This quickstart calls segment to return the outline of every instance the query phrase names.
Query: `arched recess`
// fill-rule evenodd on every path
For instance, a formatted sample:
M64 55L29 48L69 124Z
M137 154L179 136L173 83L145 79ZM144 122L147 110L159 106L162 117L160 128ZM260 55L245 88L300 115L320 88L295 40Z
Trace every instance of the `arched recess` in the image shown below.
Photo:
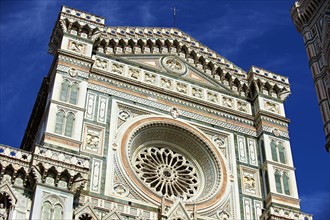
M98 220L98 218L92 207L91 208L90 204L86 204L86 205L80 207L76 209L75 213L74 214L74 220Z
M0 219L3 218L4 220L11 219L12 214L14 209L17 202L17 198L14 193L10 186L6 183L0 186Z

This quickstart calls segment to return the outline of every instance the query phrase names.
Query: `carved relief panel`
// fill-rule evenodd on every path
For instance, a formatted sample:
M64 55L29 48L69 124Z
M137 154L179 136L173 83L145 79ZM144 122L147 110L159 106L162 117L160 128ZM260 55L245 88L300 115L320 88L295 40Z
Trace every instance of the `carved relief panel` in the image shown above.
M104 133L104 129L101 127L97 127L93 125L85 124L84 129L84 135L83 140L82 151L94 154L101 156L103 155L103 145Z
M256 169L240 166L241 177L242 193L247 194L253 196L259 197L261 196L260 189L260 183L258 170Z
M72 40L69 40L68 43L67 49L71 51L76 53L85 54L86 44L84 44L80 42Z

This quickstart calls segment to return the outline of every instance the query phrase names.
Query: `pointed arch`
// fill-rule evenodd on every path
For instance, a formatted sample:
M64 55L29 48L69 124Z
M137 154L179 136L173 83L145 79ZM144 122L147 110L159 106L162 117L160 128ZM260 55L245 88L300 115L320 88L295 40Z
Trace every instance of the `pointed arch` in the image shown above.
M70 112L69 112L66 117L66 119L65 130L64 135L70 137L72 136L74 126L73 126L75 118L74 113Z
M62 134L63 130L64 121L65 117L65 112L63 110L59 110L56 115L55 131L55 133L60 134Z
M281 163L286 163L285 149L282 142L279 142L278 147L279 159Z
M270 146L271 144L271 148L272 160L274 161L278 161L277 151L277 147L275 141L272 140Z
M79 91L79 87L78 83L73 83L71 87L70 96L69 103L74 104L74 105L77 104Z
M285 171L282 176L283 184L284 192L286 195L290 195L290 185L289 176Z
M282 193L283 191L282 189L281 176L280 172L277 170L276 169L274 176L275 176L275 180L276 190L278 193Z
M61 87L60 100L66 102L68 99L70 87L70 81L68 80L64 80L61 85Z

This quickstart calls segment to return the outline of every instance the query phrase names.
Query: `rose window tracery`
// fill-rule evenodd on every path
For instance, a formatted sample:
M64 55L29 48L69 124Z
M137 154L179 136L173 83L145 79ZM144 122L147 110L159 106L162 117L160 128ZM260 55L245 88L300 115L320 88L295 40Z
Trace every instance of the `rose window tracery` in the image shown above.
M188 199L194 196L198 190L199 181L196 169L184 156L169 149L165 148L160 149L155 147L150 147L144 149L140 151L135 160L135 167L136 171L141 179L157 192L165 196L170 197L179 197L184 199Z
M147 200L156 204L173 202L179 199L191 207L194 203L197 207L210 207L225 198L227 188L228 178L226 166L219 151L212 141L200 130L178 120L165 116L138 116L124 123L118 133L122 135L118 136L121 141L118 153L123 174L130 180L131 187L141 192L141 196Z

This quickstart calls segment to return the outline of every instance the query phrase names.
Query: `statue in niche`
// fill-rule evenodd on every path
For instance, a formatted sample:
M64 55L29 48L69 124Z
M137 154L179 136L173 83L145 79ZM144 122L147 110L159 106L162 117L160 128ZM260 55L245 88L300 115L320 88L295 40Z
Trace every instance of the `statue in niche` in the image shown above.
M171 69L175 71L181 70L183 68L180 62L175 58L171 58L167 59L165 63L169 69Z
M125 187L119 184L115 186L114 189L115 193L119 195L122 195L126 194L127 191Z
M70 68L68 71L68 72L71 77L75 77L77 74L77 70L74 68Z
M1 204L0 202L0 220L7 220L7 210L2 202Z
M131 114L128 110L122 109L124 110L120 110L118 114L119 118L123 120L124 121L129 120L127 119L131 118Z
M216 143L216 145L220 148L226 147L225 146L225 139L223 137L215 136L213 138L214 143Z
M223 211L218 214L220 219L223 220L229 220L230 218L230 216L228 212L227 211Z

